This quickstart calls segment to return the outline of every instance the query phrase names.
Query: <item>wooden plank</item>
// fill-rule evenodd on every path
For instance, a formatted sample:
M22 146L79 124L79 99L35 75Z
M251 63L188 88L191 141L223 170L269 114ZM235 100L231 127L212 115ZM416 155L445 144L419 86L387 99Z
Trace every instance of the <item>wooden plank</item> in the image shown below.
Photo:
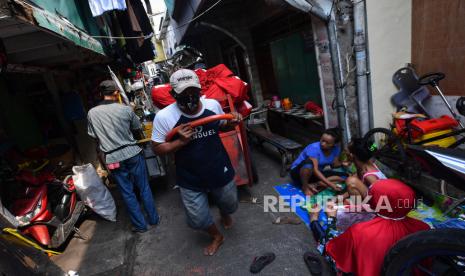
M294 141L276 134L270 132L264 128L260 127L251 127L249 130L251 133L266 141L278 147L288 150L294 150L302 147L302 145Z
M462 80L465 69L465 1L461 0L449 0L445 1L429 0L413 0L412 5L412 61L419 75L425 74L431 72L439 71L446 74L446 78L441 81L440 85L446 95L465 95L465 84Z

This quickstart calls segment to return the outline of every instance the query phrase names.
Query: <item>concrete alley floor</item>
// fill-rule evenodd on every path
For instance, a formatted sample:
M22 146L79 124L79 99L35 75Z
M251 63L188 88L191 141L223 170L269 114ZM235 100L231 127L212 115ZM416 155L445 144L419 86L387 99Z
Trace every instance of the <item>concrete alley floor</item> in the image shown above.
M288 182L289 178L280 178L279 173L279 160L271 153L254 152L253 156L259 173L259 183L249 188L241 189L240 194L241 203L238 210L234 215L234 227L226 231L220 227L225 236L225 242L215 256L209 257L203 256L202 250L209 242L208 236L201 232L191 230L186 224L184 211L178 189L172 189L174 180L156 181L152 184L158 211L162 218L161 224L142 234L133 234L130 230L131 226L118 192L113 191L118 208L118 222L114 223L105 221L94 215L83 222L80 228L82 232L89 236L89 240L72 239L64 253L52 259L65 271L73 270L82 275L250 275L249 267L254 257L266 252L275 252L276 260L262 270L261 275L310 275L302 257L304 252L316 248L310 231L304 224L296 225L272 225L273 216L264 212L261 204L252 204L250 200L252 196L262 203L264 195L277 195L273 188L276 185ZM218 222L219 216L217 208L212 205L211 210ZM274 216L295 216L289 213L281 213Z

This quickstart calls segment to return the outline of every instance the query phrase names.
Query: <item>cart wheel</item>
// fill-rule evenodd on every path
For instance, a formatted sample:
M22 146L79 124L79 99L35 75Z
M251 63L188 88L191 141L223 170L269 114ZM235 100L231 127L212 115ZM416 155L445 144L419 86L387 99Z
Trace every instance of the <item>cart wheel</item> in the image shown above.
M385 257L382 269L382 275L412 275L414 269L420 270L427 275L464 275L465 267L464 263L465 257L465 230L461 229L435 229L420 232L407 236L394 245Z

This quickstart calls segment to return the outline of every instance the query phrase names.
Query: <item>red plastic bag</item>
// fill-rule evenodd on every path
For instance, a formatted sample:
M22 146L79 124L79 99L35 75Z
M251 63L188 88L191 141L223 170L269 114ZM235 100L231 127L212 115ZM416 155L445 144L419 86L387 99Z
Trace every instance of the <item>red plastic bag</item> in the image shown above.
M226 94L222 88L215 83L210 84L207 89L204 89L204 87L202 87L202 94L206 96L206 98L218 100L222 105L223 107L226 102Z
M248 101L244 101L241 103L236 105L236 109L238 113L239 113L244 117L249 116L251 112L253 107L252 106Z
M239 78L235 76L231 76L233 77L223 78L219 78L215 79L215 83L227 93L231 95L235 102L241 102L248 99L248 94L247 96L248 89L248 85Z
M249 85L233 74L233 72L227 68L224 64L220 64L207 70L201 69L194 70L199 79L202 89L202 94L207 97L205 98L214 99L220 102L223 107L227 105L226 97L228 94L232 96L234 103L241 105L244 100L248 100ZM175 102L174 98L170 95L171 87L169 84L154 86L151 91L152 95L152 100L155 106L159 108L163 108L172 103Z
M153 87L151 92L153 104L157 107L161 109L175 102L175 99L171 96L170 92L172 88L171 88L170 84L165 84L161 85L158 85Z
M233 72L223 64L219 64L207 70L207 77L211 79L220 78L225 78L234 76Z
M315 114L319 115L323 115L323 109L317 104L312 101L307 101L304 106L306 110Z

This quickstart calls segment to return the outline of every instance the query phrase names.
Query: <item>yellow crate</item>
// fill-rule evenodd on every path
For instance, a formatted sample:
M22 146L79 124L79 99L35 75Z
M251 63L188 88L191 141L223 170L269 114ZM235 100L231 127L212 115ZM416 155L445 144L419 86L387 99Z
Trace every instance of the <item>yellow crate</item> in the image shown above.
M453 144L457 141L455 137L451 136L446 138L424 144L423 145L427 146L432 145L436 145L442 147L447 147ZM419 139L414 140L414 142L418 142L435 137L446 134L450 133L454 130L448 129L450 130L445 130L437 131L425 134L418 138Z
M152 135L153 123L151 122L144 122L143 125L143 130L145 137L146 138L150 138Z

